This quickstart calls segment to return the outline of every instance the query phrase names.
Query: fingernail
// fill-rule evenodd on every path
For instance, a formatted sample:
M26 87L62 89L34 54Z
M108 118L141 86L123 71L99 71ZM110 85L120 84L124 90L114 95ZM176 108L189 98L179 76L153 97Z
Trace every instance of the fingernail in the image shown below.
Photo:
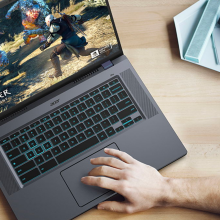
M81 179L82 183L85 179L85 177L82 177Z
M94 159L95 158L91 158L90 161L92 162Z
M107 151L105 152L109 151L109 148L105 148L104 151Z
M98 206L99 211L100 210L104 210L104 207L100 206Z

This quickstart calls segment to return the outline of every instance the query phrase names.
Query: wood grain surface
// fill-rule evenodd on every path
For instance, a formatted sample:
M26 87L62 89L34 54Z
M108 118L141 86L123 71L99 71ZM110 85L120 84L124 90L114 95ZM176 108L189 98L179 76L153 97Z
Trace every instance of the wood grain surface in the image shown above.
M169 121L188 151L188 155L160 171L162 175L170 177L199 177L220 175L220 73L180 60L178 45L173 17L197 1L195 0L109 0L119 35L125 54L131 62ZM183 220L187 219L200 220L215 220L220 219L220 216L208 213L186 209L178 208L155 208L144 212L130 215L115 213L93 209L78 217L77 220L141 220ZM2 193L0 191L0 220L14 220L16 219Z

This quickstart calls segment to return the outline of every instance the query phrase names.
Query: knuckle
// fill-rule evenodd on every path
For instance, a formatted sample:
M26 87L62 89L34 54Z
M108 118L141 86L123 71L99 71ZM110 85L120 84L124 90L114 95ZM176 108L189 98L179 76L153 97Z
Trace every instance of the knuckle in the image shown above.
M101 187L104 185L104 182L102 178L100 176L97 180L97 185Z
M114 164L114 158L109 158L109 164Z
M98 168L100 174L103 174L105 172L105 168L106 167L102 166Z
M128 214L130 214L134 213L134 211L133 207L128 206L125 208L125 212Z

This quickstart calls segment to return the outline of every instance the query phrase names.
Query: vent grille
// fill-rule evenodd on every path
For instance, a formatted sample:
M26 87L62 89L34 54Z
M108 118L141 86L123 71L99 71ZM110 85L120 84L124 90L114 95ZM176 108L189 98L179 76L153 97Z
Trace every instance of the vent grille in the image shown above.
M0 153L0 179L4 187L9 195L11 195L16 192L20 189L15 180L10 170L6 164L3 157L2 157Z
M133 95L146 115L149 120L151 118L158 114L158 112L141 86L130 69L128 69L120 74L122 78L127 85Z

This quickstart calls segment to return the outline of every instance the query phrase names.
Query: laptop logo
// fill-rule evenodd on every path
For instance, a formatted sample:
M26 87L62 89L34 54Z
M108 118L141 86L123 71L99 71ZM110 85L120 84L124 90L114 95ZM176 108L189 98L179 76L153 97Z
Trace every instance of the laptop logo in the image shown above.
M50 104L50 106L53 106L59 103L60 100L59 99Z

